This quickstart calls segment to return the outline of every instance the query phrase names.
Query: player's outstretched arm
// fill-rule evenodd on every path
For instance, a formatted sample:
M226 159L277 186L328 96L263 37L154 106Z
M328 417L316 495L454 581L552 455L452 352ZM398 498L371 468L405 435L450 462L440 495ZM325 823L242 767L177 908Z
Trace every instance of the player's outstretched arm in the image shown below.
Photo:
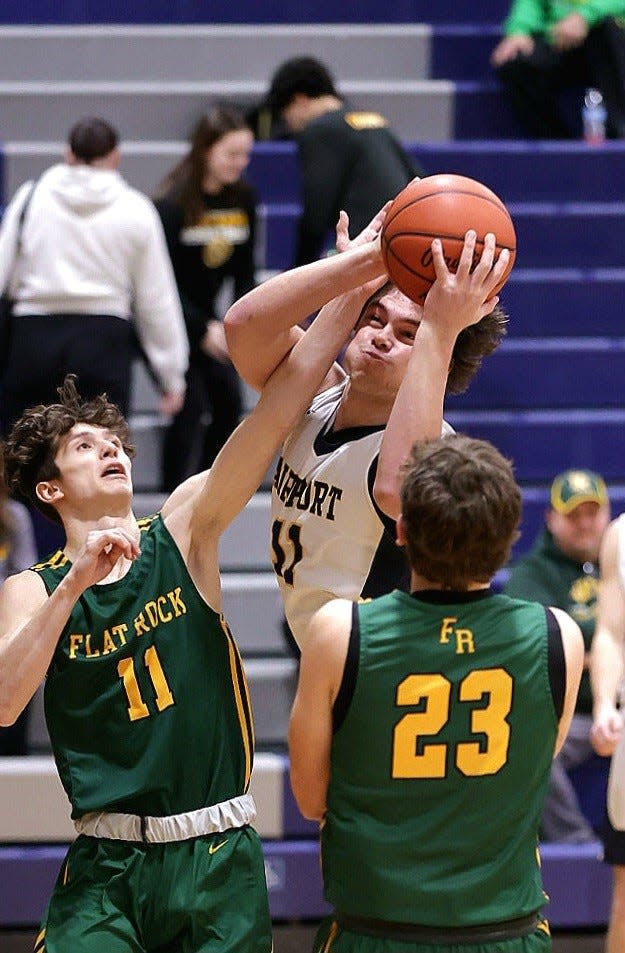
M91 531L82 550L77 556L70 570L52 594L48 595L41 577L29 570L8 578L0 590L0 725L11 725L30 700L45 676L59 638L77 600L85 589L105 578L120 555L132 561L139 553L138 543L126 528L112 528Z
M438 438L441 433L445 392L454 346L459 333L465 328L476 323L492 311L498 300L492 293L505 271L510 256L506 249L495 261L495 236L489 233L485 238L483 251L479 263L472 269L476 233L470 230L466 237L456 273L450 272L444 260L441 242L437 239L431 242L436 278L425 300L421 323L417 332L406 374L399 389L384 433L373 491L376 502L385 514L396 520L400 511L399 491L402 477L401 468L414 441Z
M623 641L625 634L625 594L620 580L618 566L618 524L613 520L603 537L600 555L600 580L596 626L592 642L590 657L590 673L593 697L593 723L591 731L591 741L598 754L605 756L611 755L615 749L622 730L622 716L616 705L618 693L624 673L623 652Z
M375 227L381 228L383 214L379 213L365 232L372 231L363 242L355 242L342 254L333 256L278 274L255 288L232 305L224 319L229 351L233 362L242 378L259 391L281 361L305 332L299 325L334 298L386 274L379 243L371 240Z
M350 634L353 604L346 600L333 600L324 605L311 619L301 656L297 689L289 724L289 750L291 786L301 812L306 818L321 821L325 813L327 790L330 778L330 760L332 737L332 708L340 687L346 660Z
M354 318L371 292L369 285L363 285L326 305L308 330L279 364L263 388L254 410L237 428L222 448L210 470L192 477L175 490L163 506L162 515L180 550L188 562L193 578L211 605L217 607L219 600L219 582L216 570L216 548L219 537L254 494L268 470L278 449L306 410L352 328Z
M550 607L560 627L565 660L566 676L566 681L563 711L559 722L558 733L554 753L555 758L568 735L572 718L574 713L584 661L585 650L582 633L577 624L567 613L558 608Z

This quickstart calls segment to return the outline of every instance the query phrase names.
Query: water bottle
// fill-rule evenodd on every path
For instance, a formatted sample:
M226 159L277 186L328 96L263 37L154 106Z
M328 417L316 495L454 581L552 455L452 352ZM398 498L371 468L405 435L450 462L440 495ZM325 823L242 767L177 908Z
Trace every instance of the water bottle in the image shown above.
M598 89L590 88L585 91L584 102L582 112L584 139L589 145L597 145L603 143L606 137L606 110L601 92Z

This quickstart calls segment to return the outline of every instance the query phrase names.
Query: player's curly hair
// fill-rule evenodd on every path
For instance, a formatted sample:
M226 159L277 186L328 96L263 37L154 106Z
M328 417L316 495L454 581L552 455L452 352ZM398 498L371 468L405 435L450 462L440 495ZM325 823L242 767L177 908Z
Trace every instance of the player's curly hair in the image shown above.
M492 577L508 560L511 548L518 537L521 514L521 493L515 479L512 464L489 442L457 434L415 444L403 468L403 480L400 494L402 519L406 537L406 551L410 565L419 575L450 590L465 591L471 583L488 583Z
M131 443L129 427L119 408L104 393L90 400L82 400L76 386L76 375L68 374L57 391L60 402L47 405L37 405L26 410L14 424L4 443L4 480L10 493L32 504L54 522L61 522L55 509L38 498L36 489L38 482L53 479L60 475L55 459L59 441L76 423L85 423L104 428L119 437L126 453L132 458L135 448Z
M459 394L465 392L481 365L483 358L496 350L507 332L508 318L498 305L492 312L484 317L477 323L462 330L458 336L453 350L451 363L448 375L446 393L451 394Z

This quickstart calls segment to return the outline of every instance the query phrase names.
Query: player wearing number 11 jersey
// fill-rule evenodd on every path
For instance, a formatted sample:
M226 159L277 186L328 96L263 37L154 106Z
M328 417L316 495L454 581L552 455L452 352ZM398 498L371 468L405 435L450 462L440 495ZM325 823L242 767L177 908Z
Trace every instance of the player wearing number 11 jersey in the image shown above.
M234 303L224 319L232 359L243 379L258 389L306 332L299 325L320 307L330 308L342 321L350 313L352 333L342 363L333 365L306 416L294 428L282 451L272 488L272 559L283 597L287 621L300 648L313 612L334 596L354 599L381 594L405 583L407 566L394 546L392 528L399 511L399 468L414 440L440 436L451 428L442 422L445 392L458 393L467 387L484 357L496 349L504 333L506 321L492 293L508 259L506 253L495 259L494 235L488 236L478 264L472 267L476 233L468 231L456 274L447 269L440 242L433 242L432 251L437 277L422 308L387 281L380 280L381 253L379 233L385 210L350 244L344 215L337 228L338 255L276 275ZM366 283L373 286L364 303L359 293Z
M313 397L349 327L320 318L320 325L270 377L252 414L233 432L209 471L190 477L171 494L157 517L137 522L132 510L131 449L128 426L118 409L103 396L82 402L71 376L59 390L60 403L31 408L15 423L4 452L6 483L62 525L67 539L62 550L44 562L7 580L0 591L0 724L12 724L44 678L46 719L59 773L67 793L78 833L57 880L36 946L37 953L157 953L210 953L271 953L271 933L261 843L252 825L256 812L248 789L253 753L253 731L250 704L239 653L222 615L218 549L221 534L256 490L278 448Z
M456 435L415 445L404 470L397 534L411 566L411 593L395 592L361 604L336 599L315 614L303 651L289 734L292 787L303 815L320 820L324 890L335 911L321 929L315 949L324 953L361 953L381 948L391 953L410 947L422 953L452 953L469 944L472 950L535 953L551 949L548 926L542 918L543 895L537 851L539 823L553 757L568 732L583 663L583 640L577 624L562 611L492 593L489 579L506 561L520 521L520 494L509 463L487 442Z

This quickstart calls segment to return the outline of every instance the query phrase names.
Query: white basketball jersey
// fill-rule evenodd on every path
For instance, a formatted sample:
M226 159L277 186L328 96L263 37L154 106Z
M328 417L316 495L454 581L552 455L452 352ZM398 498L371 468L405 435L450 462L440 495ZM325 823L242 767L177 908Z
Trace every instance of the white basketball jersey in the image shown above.
M379 452L384 430L384 425L349 428L333 433L333 424L348 378L316 396L302 421L286 440L277 466L272 489L272 560L283 598L286 617L294 637L300 646L312 614L332 597L340 597L352 600L376 596L395 588L408 586L409 574L402 551L395 545L395 524L376 507L370 490L371 468ZM444 433L452 430L444 424Z

